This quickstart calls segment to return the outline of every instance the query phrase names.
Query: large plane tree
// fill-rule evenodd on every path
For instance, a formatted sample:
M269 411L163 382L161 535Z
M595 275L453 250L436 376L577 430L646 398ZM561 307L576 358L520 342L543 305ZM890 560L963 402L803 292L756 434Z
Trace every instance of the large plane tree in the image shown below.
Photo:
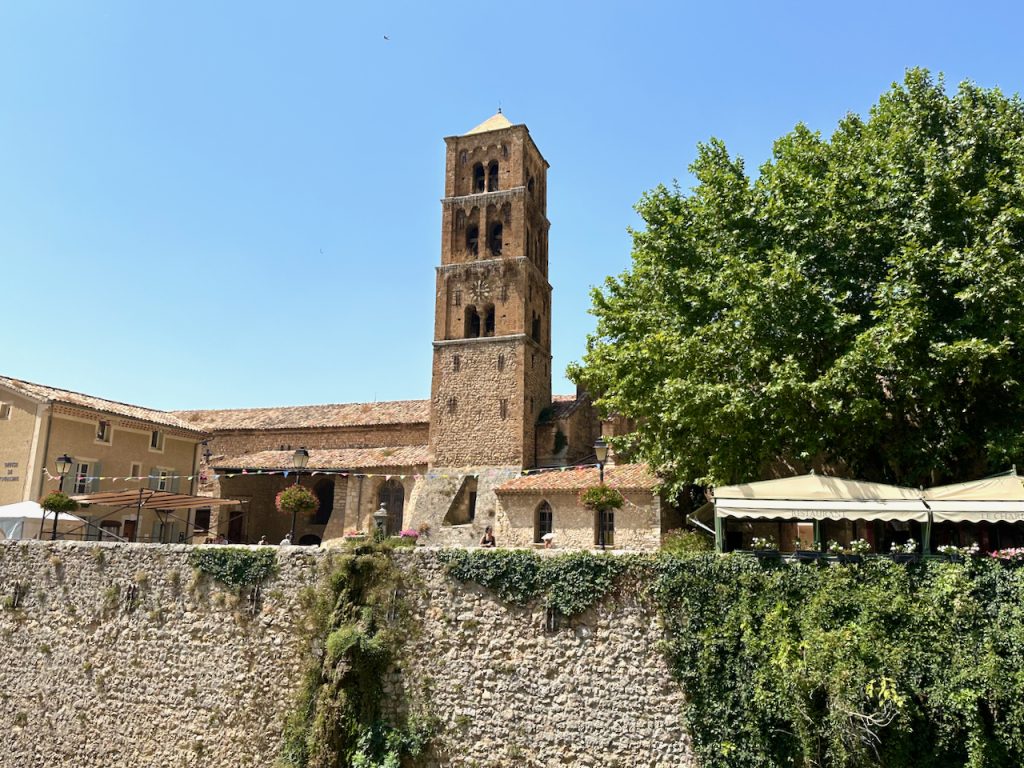
M634 235L632 267L593 291L593 310L599 321L581 364L571 366L570 375L587 386L604 410L635 419L638 426L624 446L662 471L672 484L738 482L824 465L863 478L916 485L973 478L1007 468L1024 453L1024 106L1019 98L964 82L953 96L924 70L912 70L879 99L867 118L848 114L829 139L801 125L775 142L772 157L753 179L719 140L701 145L691 170L697 182L690 192L661 186L645 194L636 208L646 224Z

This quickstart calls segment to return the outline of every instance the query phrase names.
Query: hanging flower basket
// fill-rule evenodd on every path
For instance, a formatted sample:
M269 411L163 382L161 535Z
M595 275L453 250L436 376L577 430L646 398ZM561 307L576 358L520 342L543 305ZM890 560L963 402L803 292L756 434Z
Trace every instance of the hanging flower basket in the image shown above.
M606 511L614 509L619 509L623 506L624 500L620 492L606 485L602 484L585 489L580 495L580 502L584 507L593 511Z
M319 501L313 492L301 485L292 485L278 493L275 499L275 505L277 510L282 513L299 515L309 513L314 513L319 507Z

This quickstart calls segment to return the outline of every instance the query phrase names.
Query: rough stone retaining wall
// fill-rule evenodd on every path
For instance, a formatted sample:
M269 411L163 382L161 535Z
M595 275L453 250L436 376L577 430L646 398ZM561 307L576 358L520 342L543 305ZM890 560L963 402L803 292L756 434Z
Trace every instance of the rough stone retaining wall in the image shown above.
M300 593L318 580L327 551L296 547L280 550L280 576L263 586L258 612L251 614L248 591L225 587L206 577L197 581L187 556L192 547L93 543L3 542L0 546L0 733L4 733L0 768L58 767L95 768L158 766L273 766L283 721L293 705L306 649ZM681 696L655 646L660 636L654 612L630 596L618 596L552 632L546 630L544 609L509 607L480 588L452 583L431 550L417 549L396 554L410 584L407 594L420 620L388 682L392 711L424 705L441 720L435 749L425 766L685 766L693 763L680 721Z

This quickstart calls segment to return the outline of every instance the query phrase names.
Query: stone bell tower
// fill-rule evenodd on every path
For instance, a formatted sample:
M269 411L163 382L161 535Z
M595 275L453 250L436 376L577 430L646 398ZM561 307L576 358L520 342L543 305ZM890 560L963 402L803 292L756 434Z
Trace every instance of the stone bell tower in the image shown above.
M445 138L447 149L445 195L443 199L441 264L437 268L430 427L431 467L528 467L534 464L536 424L540 413L551 403L551 360L550 345L551 287L548 281L548 221L546 215L546 176L548 165L533 142L526 125L514 125L500 112L464 135Z

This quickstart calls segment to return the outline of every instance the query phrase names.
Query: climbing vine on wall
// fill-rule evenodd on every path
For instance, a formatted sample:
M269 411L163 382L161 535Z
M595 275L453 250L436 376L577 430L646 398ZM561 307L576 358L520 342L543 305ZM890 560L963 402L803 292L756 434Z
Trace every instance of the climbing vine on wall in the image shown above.
M1024 655L1024 570L1005 567L988 559L959 564L929 562L909 567L881 559L853 567L782 566L761 568L752 557L693 555L659 559L654 589L667 633L665 655L687 694L686 720L702 766L709 768L747 768L777 766L932 768L951 766L1015 766L1024 763L1024 678L1020 673Z
M614 587L617 577L631 566L639 564L640 558L575 552L553 557L540 557L536 553L524 550L471 551L463 550L442 551L439 556L446 562L448 574L459 581L473 582L494 590L501 598L516 604L524 604L534 599L543 599L546 605L567 616L581 613L603 598Z
M228 585L241 587L260 583L276 573L278 568L275 549L250 550L237 547L200 547L192 550L189 557L190 565Z
M428 717L413 715L400 728L384 721L381 711L382 681L397 659L403 641L412 629L412 617L402 596L403 580L387 545L370 543L354 547L334 561L333 569L321 587L305 593L304 601L310 633L310 655L300 695L300 703L286 723L284 743L277 764L282 768L397 768L404 760L422 753L434 726Z

